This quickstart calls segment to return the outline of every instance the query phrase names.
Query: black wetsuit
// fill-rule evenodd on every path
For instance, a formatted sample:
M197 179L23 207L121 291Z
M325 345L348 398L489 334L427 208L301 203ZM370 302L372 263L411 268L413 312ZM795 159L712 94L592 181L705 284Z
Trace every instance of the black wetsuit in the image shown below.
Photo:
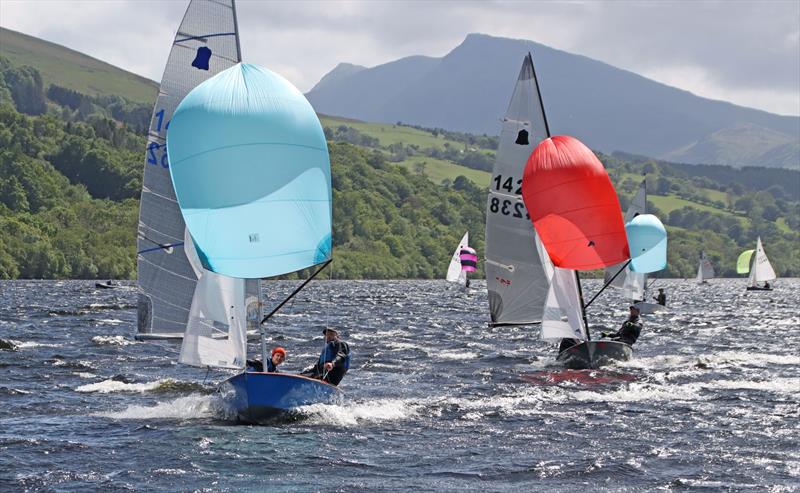
M659 305L666 306L666 294L663 292L659 292L659 294L654 298L657 302Z
M345 341L335 340L327 343L325 347L322 351L319 359L313 367L301 373L314 378L320 379L333 385L338 385L348 371L350 362L350 351L349 346ZM333 363L333 369L326 372L324 365L329 362Z
M264 372L262 361L258 360L247 360L247 371ZM267 361L267 372L279 372L279 371L270 358Z
M638 339L642 329L642 324L638 317L632 319L630 318L623 323L621 328L616 332L608 334L607 337L612 340L616 340L632 346Z

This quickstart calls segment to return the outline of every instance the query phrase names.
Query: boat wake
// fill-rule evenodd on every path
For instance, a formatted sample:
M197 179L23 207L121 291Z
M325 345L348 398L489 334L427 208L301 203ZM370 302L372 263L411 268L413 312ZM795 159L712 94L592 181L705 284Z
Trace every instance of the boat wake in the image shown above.
M112 411L94 414L101 417L124 420L151 419L178 419L182 420L199 419L215 419L230 420L235 419L235 415L218 394L205 395L199 394L192 394L187 396L177 398L173 400L158 403L152 406L146 406L132 405L121 411Z
M399 421L416 417L424 407L409 400L395 399L380 399L382 400L359 402L349 402L341 405L331 404L316 404L300 407L297 412L304 418L306 423L345 426L355 426L372 423L381 423L389 421Z
M207 387L195 382L180 381L168 378L150 382L140 383L128 382L113 378L98 382L79 386L75 388L75 392L90 393L114 393L118 392L141 393L162 393L185 392L192 392L208 394L214 392L213 388Z

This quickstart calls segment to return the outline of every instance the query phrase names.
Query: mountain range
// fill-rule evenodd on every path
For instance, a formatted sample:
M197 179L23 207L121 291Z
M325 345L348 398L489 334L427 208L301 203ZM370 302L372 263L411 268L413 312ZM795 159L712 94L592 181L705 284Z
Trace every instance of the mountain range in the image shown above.
M504 113L525 53L532 53L551 130L556 134L569 134L579 138L592 148L606 152L621 151L689 163L725 164L739 167L747 165L800 168L800 117L779 115L701 97L589 58L554 49L532 41L494 37L482 34L469 34L461 44L443 57L411 56L370 68L343 63L324 76L306 95L318 112L369 121L396 122L481 134L496 135L500 128L499 119Z

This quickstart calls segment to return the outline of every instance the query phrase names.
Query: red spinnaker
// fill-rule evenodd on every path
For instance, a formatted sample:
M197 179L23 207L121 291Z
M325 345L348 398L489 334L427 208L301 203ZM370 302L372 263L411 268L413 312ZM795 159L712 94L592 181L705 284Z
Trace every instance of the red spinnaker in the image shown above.
M614 188L602 164L589 148L573 137L565 136L556 136L544 140L535 148L528 160L524 172L522 187L523 200L536 230L555 267L578 270L591 270L613 265L627 260L630 256L620 205Z

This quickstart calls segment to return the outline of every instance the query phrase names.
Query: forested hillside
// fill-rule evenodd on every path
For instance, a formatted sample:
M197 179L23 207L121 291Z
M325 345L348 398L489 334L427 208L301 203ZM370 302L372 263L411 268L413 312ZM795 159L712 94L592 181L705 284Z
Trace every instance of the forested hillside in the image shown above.
M134 102L122 95L91 95L52 83L48 85L34 68L14 64L0 57L0 278L135 278L135 241L146 127L150 109L148 104ZM453 249L466 229L470 231L472 243L482 256L485 193L497 138L387 124L369 124L330 117L321 117L330 143L334 193L335 278L442 278ZM750 248L760 233L773 263L782 276L800 274L798 252L798 172L758 169L733 170L726 167L687 167L629 156L602 156L617 186L624 206L646 171L648 177L651 207L670 227L669 276L693 276L700 250L704 248L721 274L732 275L735 257L742 248Z

